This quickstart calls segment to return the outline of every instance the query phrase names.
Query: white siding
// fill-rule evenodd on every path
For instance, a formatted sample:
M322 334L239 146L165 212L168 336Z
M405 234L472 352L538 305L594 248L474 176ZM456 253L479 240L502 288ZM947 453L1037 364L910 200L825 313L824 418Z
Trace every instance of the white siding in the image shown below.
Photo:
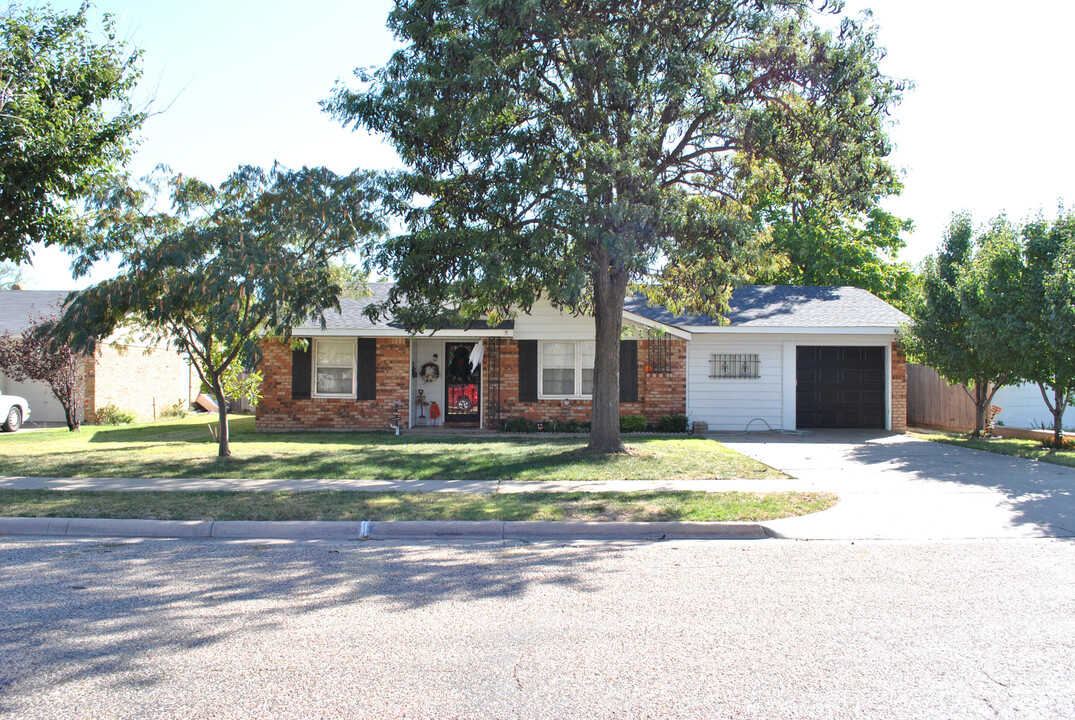
M688 368L690 395L688 399L688 413L691 419L707 422L711 430L743 430L752 419L760 418L776 429L781 428L782 400L782 343L778 340L743 337L718 337L696 335L688 345ZM757 354L759 358L759 379L715 379L709 377L709 356L715 353ZM750 426L752 430L766 430L765 423L756 422Z
M793 430L795 386L794 347L801 345L887 346L895 339L893 335L850 335L825 333L797 334L752 334L744 332L728 332L716 334L695 334L688 345L688 414L691 419L707 422L711 430L743 431L752 420L760 419L749 426L752 431L766 429L766 422L772 429ZM756 379L715 379L709 377L709 357L715 353L758 354L760 364L760 377ZM890 378L886 378L886 392L890 393Z
M574 316L556 309L547 301L543 299L535 303L529 314L521 314L515 319L514 338L518 340L563 339L572 340L595 339L595 323L592 317L583 315Z
M1025 428L1051 428L1053 421L1052 415L1042 397L1039 387L1035 383L1017 386L1004 387L997 391L992 404L1003 409L996 419L1007 426ZM1075 428L1075 408L1069 407L1064 415L1063 424L1065 429Z

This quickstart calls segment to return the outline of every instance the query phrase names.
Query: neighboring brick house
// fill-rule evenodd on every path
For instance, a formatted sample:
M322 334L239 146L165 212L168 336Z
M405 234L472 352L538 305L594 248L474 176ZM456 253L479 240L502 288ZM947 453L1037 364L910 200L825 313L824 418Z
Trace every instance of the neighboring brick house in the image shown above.
M90 424L95 423L97 410L110 403L135 413L140 420L150 420L158 417L162 409L179 401L188 404L198 394L199 380L186 358L175 351L137 341L105 341L99 343L93 355L85 360L83 421ZM69 291L0 290L0 334L7 332L18 336L29 327L31 318L49 315L62 305ZM63 409L46 384L38 382L16 382L0 374L0 392L25 397L30 405L32 423L65 421Z
M753 286L736 289L724 324L699 316L675 316L636 297L627 299L620 355L621 414L640 414L652 424L669 415L685 415L716 430L872 427L902 432L906 427L906 369L896 332L907 316L869 293L855 288ZM293 350L283 338L264 340L262 397L257 410L257 427L262 430L307 429L387 429L390 424L499 428L503 422L523 418L533 421L587 421L590 416L595 325L590 317L563 313L544 301L504 324L411 335L390 319L375 323L362 314L366 304L386 297L390 284L373 284L369 301L341 300L341 312L326 314L324 330L318 321L294 329L293 336L310 340L305 350ZM483 352L480 362L469 363L479 343Z

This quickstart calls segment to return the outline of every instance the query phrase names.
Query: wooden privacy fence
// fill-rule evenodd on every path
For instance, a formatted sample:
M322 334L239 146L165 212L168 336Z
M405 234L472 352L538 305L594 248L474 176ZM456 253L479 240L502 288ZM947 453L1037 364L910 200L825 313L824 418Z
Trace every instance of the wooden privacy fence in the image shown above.
M930 367L909 362L907 366L907 393L908 425L913 426L926 427L968 432L973 430L975 425L975 406L962 385L950 386Z

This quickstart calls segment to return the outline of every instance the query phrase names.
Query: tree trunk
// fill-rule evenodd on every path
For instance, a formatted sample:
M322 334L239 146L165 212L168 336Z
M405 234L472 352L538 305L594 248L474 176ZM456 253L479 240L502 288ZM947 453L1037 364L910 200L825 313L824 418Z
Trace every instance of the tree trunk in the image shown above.
M609 454L626 452L620 433L620 386L619 363L623 311L628 277L625 271L611 273L599 267L594 276L594 314L596 327L594 379L589 450Z
M65 414L68 429L73 432L80 430L80 422L77 416L77 409L69 404L64 406Z
M1046 390L1045 383L1037 382L1044 400L1054 419L1053 428L1053 441L1055 449L1060 449L1063 445L1064 440L1063 419L1067 406L1067 396L1058 385L1052 387L1053 393L1053 402L1050 402Z
M983 435L986 424L986 415L988 404L984 398L988 397L987 389L981 381L976 381L974 398L975 408L975 429L973 435L978 438Z
M227 419L227 403L220 379L215 377L214 382L214 397L218 407L218 418L219 422L218 435L219 448L218 457L227 457L231 455L230 444L229 431Z

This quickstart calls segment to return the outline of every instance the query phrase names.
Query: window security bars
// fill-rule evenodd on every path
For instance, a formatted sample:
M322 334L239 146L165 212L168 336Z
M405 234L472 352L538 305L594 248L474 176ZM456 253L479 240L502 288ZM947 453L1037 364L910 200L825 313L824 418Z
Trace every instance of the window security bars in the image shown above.
M711 354L709 364L709 377L715 379L756 379L760 377L760 363L758 354Z
M671 374L671 348L669 336L665 334L661 334L654 337L650 338L648 342L648 353L646 371L652 374Z

